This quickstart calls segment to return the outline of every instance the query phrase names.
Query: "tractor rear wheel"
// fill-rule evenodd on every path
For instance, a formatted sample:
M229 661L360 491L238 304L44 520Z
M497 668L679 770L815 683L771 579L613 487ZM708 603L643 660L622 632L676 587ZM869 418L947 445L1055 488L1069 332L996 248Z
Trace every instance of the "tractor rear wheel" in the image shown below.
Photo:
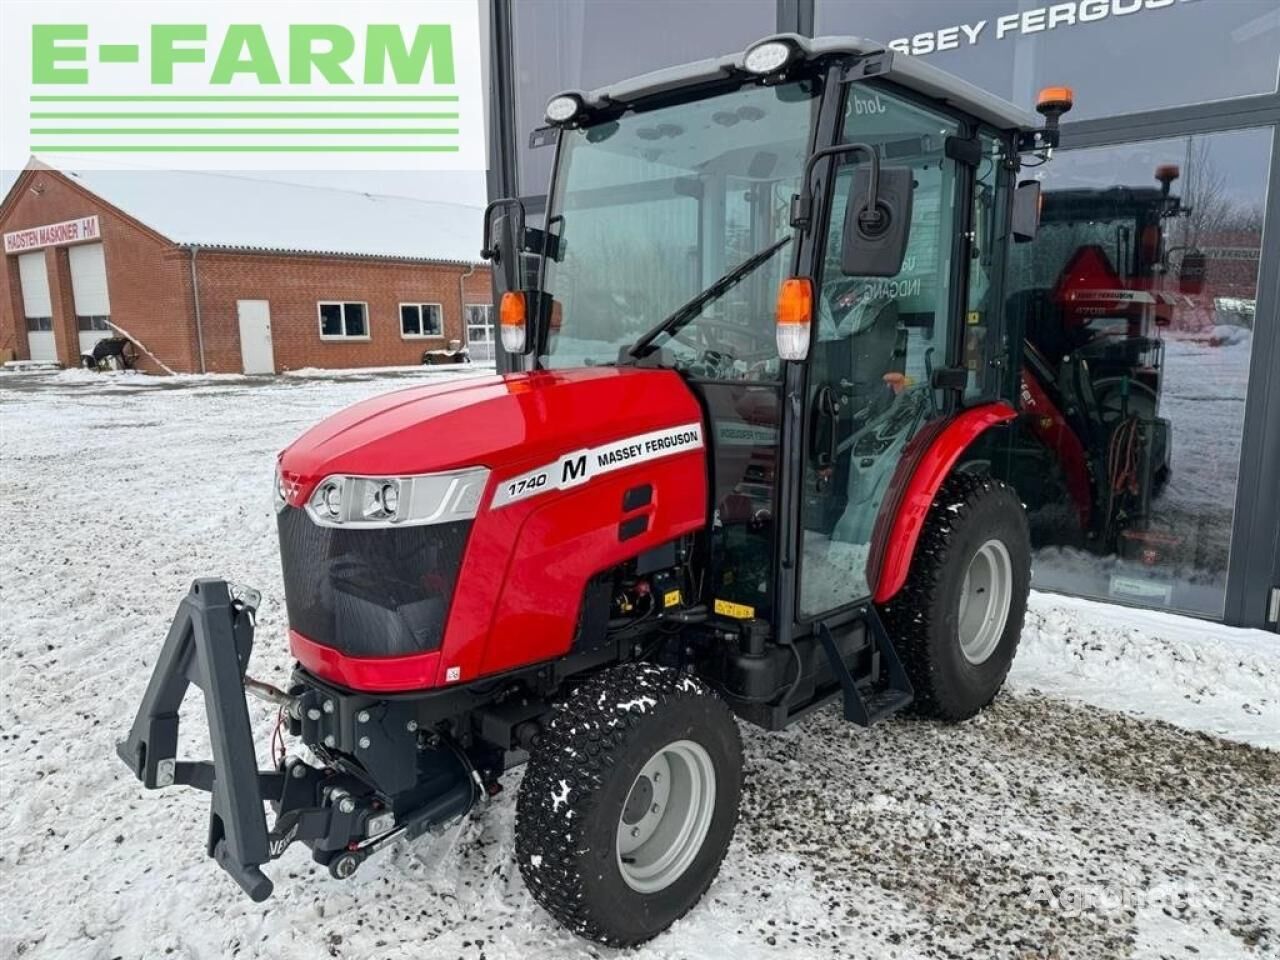
M967 719L990 703L1002 685L1011 666L1023 624L1030 583L1030 546L1027 520L1021 502L1011 487L987 476L956 473L943 484L926 518L906 584L882 610L883 619L915 689L915 713L954 722Z
M586 682L558 706L531 754L517 800L516 851L521 874L535 899L562 924L579 935L612 946L631 946L656 936L695 905L715 878L736 826L742 779L742 751L737 726L728 707L698 680L669 669L641 663L618 666Z

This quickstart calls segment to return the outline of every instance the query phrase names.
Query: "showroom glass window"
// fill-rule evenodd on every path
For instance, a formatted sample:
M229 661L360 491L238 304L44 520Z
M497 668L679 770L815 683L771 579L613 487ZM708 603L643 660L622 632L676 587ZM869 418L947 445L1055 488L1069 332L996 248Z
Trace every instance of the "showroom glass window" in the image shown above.
M519 145L519 182L521 195L534 196L547 193L554 151L550 147L528 150L529 134L544 124L544 107L552 96L567 89L587 90L668 66L741 50L753 41L776 31L776 5L774 0L734 0L730 3L703 3L675 0L519 0L512 5L515 46L516 140Z
M1033 107L1036 90L1049 85L1069 85L1075 89L1075 108L1067 118L1072 121L1275 92L1280 54L1280 6L1271 0L939 0L815 0L816 34L852 34L893 45L1024 107Z
M1025 406L1029 380L1066 417L1071 429L1057 431L1034 415L1010 467L1032 521L1036 586L1217 617L1223 609L1253 336L1272 130L1247 130L1061 152L1042 171L1042 224L1034 243L1015 245L1005 300L1011 324L1021 323L1020 366Z

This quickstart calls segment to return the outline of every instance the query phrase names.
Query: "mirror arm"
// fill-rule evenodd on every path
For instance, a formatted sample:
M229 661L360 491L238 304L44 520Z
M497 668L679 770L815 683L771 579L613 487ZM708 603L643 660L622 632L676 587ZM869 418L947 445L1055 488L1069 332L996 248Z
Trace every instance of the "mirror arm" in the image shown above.
M812 173L818 161L831 157L854 153L862 153L867 156L870 166L866 215L870 225L874 226L880 220L878 187L880 168L879 153L867 143L849 143L826 147L816 151L808 158L804 169L800 194L792 196L790 224L794 228L808 230L811 224L813 195L812 186Z

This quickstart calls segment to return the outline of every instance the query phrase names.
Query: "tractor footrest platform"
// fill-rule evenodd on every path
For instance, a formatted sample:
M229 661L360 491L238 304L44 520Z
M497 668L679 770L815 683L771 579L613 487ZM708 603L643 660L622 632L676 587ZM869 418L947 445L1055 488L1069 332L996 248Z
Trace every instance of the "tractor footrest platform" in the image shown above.
M865 621L875 647L874 653L879 669L873 672L882 676L881 685L868 690L859 686L841 656L829 628L825 624L819 625L818 636L833 672L839 681L843 696L843 713L846 720L864 726L871 726L910 704L914 698L914 690L898 655L874 607L868 607L864 612Z

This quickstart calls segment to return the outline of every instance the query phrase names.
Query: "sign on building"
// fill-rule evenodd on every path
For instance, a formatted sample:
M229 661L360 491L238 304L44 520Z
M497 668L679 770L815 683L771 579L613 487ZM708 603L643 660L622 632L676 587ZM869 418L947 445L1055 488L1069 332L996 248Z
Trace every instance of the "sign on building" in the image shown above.
M4 233L4 252L8 254L48 247L101 239L99 217L95 215L72 220Z

